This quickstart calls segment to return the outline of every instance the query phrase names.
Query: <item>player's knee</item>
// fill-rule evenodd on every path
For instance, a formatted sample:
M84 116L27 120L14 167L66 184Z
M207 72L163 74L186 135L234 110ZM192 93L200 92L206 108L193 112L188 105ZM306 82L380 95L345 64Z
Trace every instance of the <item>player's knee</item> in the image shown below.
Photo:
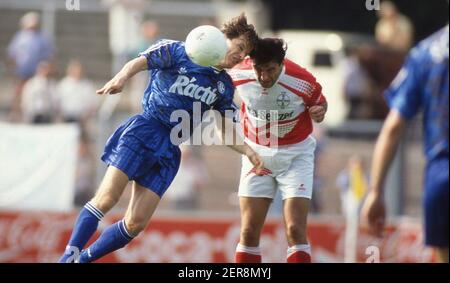
M119 198L115 196L111 195L103 195L101 196L95 196L91 201L92 204L97 208L104 213L106 213L118 202Z
M255 228L257 227L247 226L249 227L243 227L241 230L241 242L249 246L257 246L259 241L259 239L260 229Z
M289 242L302 243L306 242L306 227L301 226L303 225L293 224L289 224L288 223L286 232L288 239L291 241Z
M142 219L132 218L127 220L125 220L126 227L129 233L134 237L144 230L148 222Z

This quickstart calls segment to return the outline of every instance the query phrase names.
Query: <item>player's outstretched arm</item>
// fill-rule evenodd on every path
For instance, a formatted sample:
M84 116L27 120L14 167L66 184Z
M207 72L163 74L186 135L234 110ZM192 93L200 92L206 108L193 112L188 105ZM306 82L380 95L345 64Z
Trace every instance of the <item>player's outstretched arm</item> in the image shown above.
M384 124L376 143L373 155L372 163L372 167L370 179L370 191L362 209L362 220L364 224L368 226L370 232L375 235L381 236L384 228L385 222L384 183L389 167L394 157L400 141L406 127L406 121L402 118L400 113L395 110L391 110Z
M125 64L123 68L109 81L101 88L96 91L96 93L101 95L104 94L115 94L121 92L127 80L139 72L148 69L147 60L145 56L141 56L134 59Z

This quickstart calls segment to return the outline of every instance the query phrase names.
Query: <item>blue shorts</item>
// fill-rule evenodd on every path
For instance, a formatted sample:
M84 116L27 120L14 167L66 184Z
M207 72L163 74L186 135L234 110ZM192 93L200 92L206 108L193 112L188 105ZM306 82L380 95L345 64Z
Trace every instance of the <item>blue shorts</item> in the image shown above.
M427 166L425 178L424 206L425 220L425 243L430 246L443 248L449 246L449 160L448 155L432 160Z
M104 162L121 170L132 180L156 193L161 197L172 182L179 168L181 157L181 153L179 147L171 143L170 138L170 129L153 118L137 115L130 118L118 128L108 140L101 158Z

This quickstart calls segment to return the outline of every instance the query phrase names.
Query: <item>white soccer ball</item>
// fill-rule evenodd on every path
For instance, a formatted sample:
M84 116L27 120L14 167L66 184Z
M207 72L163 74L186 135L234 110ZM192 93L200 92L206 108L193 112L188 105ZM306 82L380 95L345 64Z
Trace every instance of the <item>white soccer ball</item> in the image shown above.
M185 43L185 49L187 54L192 61L197 64L203 66L215 66L224 59L227 51L227 47L225 35L217 28L213 26L208 25L204 25L195 28L188 34Z

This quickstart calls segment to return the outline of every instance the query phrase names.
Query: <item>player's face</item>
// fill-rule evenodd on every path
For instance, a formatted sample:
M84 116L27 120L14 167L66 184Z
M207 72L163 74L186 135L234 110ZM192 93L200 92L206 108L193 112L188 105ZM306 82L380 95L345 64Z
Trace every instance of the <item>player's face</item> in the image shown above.
M282 64L278 64L277 62L268 62L270 63L262 64L255 64L254 63L253 68L257 76L258 80L260 84L263 88L269 88L273 86L275 84L279 77L282 69Z
M227 39L227 41L228 49L224 60L221 65L222 68L231 68L243 61L245 57L249 52L250 54L250 47L246 39L242 36L240 36L240 37L232 39Z

